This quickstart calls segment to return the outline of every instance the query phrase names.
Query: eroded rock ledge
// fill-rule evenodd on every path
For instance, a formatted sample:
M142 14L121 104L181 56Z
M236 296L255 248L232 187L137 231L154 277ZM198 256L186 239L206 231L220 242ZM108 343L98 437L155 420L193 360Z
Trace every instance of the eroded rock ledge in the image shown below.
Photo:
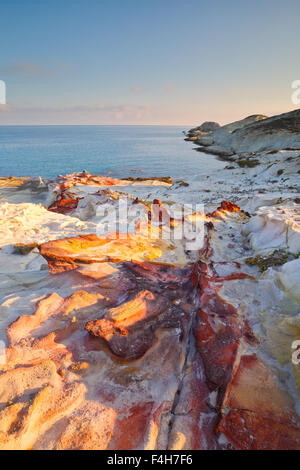
M85 172L59 178L55 184L47 183L47 196L43 193L41 199L49 208L30 202L22 205L2 201L3 230L0 279L1 309L0 332L6 346L0 366L0 449L300 449L299 391L300 387L299 366L291 363L291 343L299 338L300 324L299 301L300 204L292 196L251 198L240 207L229 201L218 201L204 213L200 212L181 217L170 217L170 228L164 226L165 215L171 211L172 203L156 200L158 188L164 191L172 184L165 180L132 181L116 180L90 175ZM120 233L96 234L104 219L97 209L105 205L112 210L125 195L134 190L136 184L139 188L139 196L129 196L129 208L140 204L145 209L129 236ZM201 219L204 227L204 242L199 250L189 251L185 237L179 240L171 236L177 226ZM262 272L256 264L246 261L257 256L269 256L268 268ZM280 265L273 264L271 255L277 248L288 254ZM155 210L150 218L147 194L154 185ZM15 243L23 243L23 249L12 249ZM161 237L169 230L170 238Z

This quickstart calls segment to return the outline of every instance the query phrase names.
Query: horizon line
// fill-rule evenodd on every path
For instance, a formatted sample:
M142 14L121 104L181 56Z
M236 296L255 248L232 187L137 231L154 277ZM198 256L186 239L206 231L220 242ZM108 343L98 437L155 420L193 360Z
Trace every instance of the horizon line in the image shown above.
M135 127L189 127L194 125L176 124L0 124L0 127L130 127L128 126Z

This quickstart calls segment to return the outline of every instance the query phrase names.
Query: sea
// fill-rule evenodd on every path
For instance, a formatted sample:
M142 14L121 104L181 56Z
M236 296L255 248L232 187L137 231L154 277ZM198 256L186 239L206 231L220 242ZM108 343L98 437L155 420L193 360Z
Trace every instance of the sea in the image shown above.
M168 176L179 179L204 177L208 171L223 167L224 163L209 155L195 151L195 145L190 142L184 141L184 128L175 126L0 126L0 176L30 176L46 178L54 178L61 174L65 174L85 170L93 174L101 174L116 177L135 177Z

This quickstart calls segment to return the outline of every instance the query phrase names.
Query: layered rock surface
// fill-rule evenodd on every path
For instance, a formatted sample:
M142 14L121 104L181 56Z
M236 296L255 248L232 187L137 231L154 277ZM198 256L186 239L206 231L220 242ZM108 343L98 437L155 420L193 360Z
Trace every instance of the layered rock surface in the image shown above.
M3 189L6 199L1 202L0 340L3 347L0 357L0 449L300 449L299 397L300 383L299 365L292 363L292 343L300 338L299 302L300 200L294 190L276 193L274 185L268 186L268 172L263 171L260 180L270 191L253 196L245 184L241 198L235 193L234 202L219 200L217 184L207 200L196 181L180 186L167 180L119 180L82 173L61 177L55 182L22 182L14 188ZM200 248L190 249L190 230L183 231L181 237L174 236L184 225L191 229L196 221L202 222L203 238ZM113 210L126 203L129 215L113 230ZM183 214L179 210L183 202L206 202L204 209ZM286 151L293 157L285 167L286 174L292 174L294 152ZM21 203L23 192L26 203Z

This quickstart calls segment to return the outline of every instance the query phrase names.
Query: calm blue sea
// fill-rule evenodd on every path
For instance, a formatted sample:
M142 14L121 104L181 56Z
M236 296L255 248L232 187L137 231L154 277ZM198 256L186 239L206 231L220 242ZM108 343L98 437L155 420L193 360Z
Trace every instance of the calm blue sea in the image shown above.
M0 176L39 176L52 178L60 174L64 174L76 171L86 170L92 173L107 174L118 177L135 176L169 176L177 178L184 178L200 174L205 174L208 166L224 166L213 157L194 151L192 144L184 141L183 128L172 126L0 126Z

